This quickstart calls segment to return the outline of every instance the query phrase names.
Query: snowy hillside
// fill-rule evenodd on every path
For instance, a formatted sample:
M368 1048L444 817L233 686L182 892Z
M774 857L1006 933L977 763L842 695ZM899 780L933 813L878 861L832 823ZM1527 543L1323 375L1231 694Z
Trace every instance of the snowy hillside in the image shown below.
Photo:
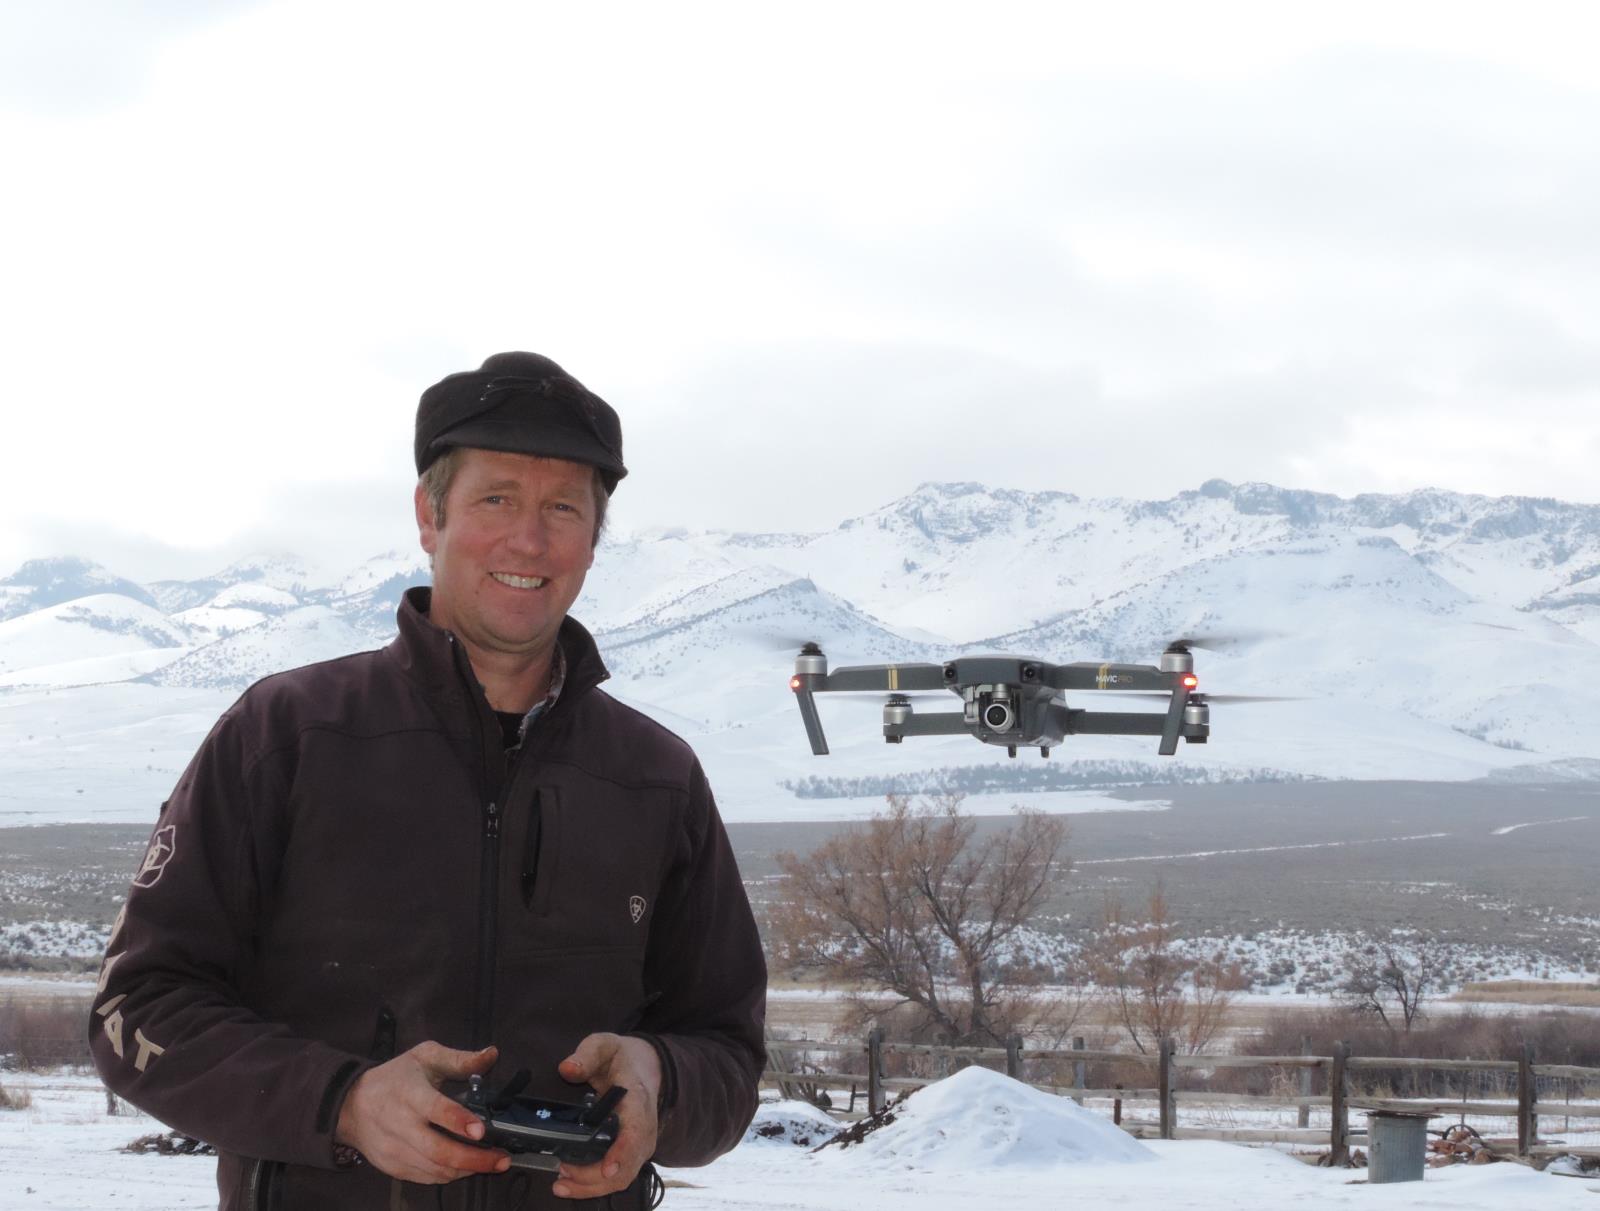
M144 678L155 685L241 691L264 676L303 664L330 659L370 648L364 637L333 610L323 605L299 608L201 648Z
M869 779L949 767L994 787L1023 781L1003 752L957 736L884 747L877 698L830 696L822 705L833 755L818 760L807 749L786 681L799 643L820 640L833 664L939 659L966 652L1005 650L1061 661L1111 658L1151 663L1169 638L1195 633L1236 637L1199 657L1202 688L1213 693L1293 694L1303 701L1215 708L1212 744L1161 762L1145 739L1075 739L1051 758L1180 772L1178 780L1289 777L1470 779L1547 765L1568 778L1600 755L1588 721L1600 713L1600 506L1427 491L1352 499L1215 480L1165 501L1091 500L1060 492L1027 493L966 483L932 484L822 533L759 534L658 529L606 537L575 612L597 635L614 676L605 688L690 738L734 816L779 819L798 810L793 788L809 779ZM421 551L394 551L326 576L290 555L244 560L201 580L134 585L105 569L71 558L32 561L0 583L0 693L12 695L5 716L27 731L31 714L76 705L85 718L116 718L95 702L113 683L139 682L152 693L208 693L220 707L260 675L388 642L401 592L429 578Z
M187 631L164 616L145 600L114 593L96 593L15 616L0 624L0 686L69 686L121 681L138 676L184 655L191 643Z

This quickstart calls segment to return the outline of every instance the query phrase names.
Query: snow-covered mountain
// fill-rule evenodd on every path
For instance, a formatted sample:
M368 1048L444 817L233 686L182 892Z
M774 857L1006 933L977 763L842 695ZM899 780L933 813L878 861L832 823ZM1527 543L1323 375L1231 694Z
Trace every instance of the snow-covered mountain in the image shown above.
M313 581L313 574L303 562L292 556L278 554L254 556L236 562L210 576L192 581L171 580L154 582L146 587L165 611L176 612L209 603L220 604L215 600L229 589L242 589L237 601L248 601L252 590L273 590L296 596L305 591L305 586Z
M158 602L146 588L110 573L98 565L73 557L29 560L11 575L0 579L0 621L94 594L118 594L148 606L158 607Z
M956 737L885 749L875 700L827 699L822 708L835 753L825 771L807 751L786 682L794 649L807 638L821 639L833 664L940 658L963 651L1010 650L1059 661L1107 658L1148 662L1176 635L1232 633L1239 639L1203 656L1202 686L1215 692L1299 694L1305 701L1215 710L1213 744L1179 755L1208 778L1261 769L1327 777L1473 778L1516 766L1525 780L1545 761L1566 778L1600 755L1589 721L1600 713L1600 506L1429 491L1350 498L1215 480L1164 501L1100 500L955 483L933 484L821 533L761 534L660 529L606 539L575 612L597 634L615 676L608 688L693 739L723 793L771 802L780 784L814 774L853 776L1005 762L1004 753ZM137 585L79 559L34 560L0 583L0 741L70 693L103 704L108 684L137 683L147 691L117 697L148 711L163 693L185 693L183 718L199 740L193 694L215 693L218 710L252 680L276 670L386 642L400 593L429 579L421 552L392 552L328 578L288 555L242 561L203 580ZM1154 763L1150 744L1137 739L1076 740L1060 757Z

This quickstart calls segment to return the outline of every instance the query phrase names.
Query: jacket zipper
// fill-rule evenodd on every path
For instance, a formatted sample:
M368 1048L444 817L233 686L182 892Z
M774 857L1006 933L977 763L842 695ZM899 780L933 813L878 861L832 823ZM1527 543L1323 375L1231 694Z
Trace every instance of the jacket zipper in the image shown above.
M492 1032L496 950L500 822L500 806L491 799L484 808L484 825L481 842L479 915L479 953L472 1033L473 1048L482 1048L493 1042Z

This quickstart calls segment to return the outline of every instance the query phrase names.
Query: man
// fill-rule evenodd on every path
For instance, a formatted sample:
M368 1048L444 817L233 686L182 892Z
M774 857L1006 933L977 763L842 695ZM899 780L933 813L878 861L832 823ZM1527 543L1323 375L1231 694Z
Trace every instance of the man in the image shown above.
M607 675L590 635L566 614L583 585L611 492L625 472L616 413L546 357L510 352L425 391L416 421L417 520L434 587L407 592L389 647L265 678L219 720L167 803L108 946L90 1023L93 1052L107 1086L171 1125L216 1145L223 1208L536 1208L607 1196L614 1208L644 1206L653 1193L650 1157L671 1165L703 1164L736 1144L751 1116L762 1059L765 969L749 906L703 772L685 743L596 688ZM449 1138L482 1136L479 1122L447 1094L478 1073L494 1088L520 1068L532 1073L528 1094L567 1101L621 1084L620 1134L602 1161L549 1176L511 1167L506 1153Z

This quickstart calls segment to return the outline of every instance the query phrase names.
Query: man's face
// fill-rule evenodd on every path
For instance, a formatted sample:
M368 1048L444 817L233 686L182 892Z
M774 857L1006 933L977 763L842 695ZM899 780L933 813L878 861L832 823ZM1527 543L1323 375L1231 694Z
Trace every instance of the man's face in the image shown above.
M430 615L435 624L453 631L467 644L469 654L534 655L553 644L558 628L579 593L593 560L594 478L592 467L562 460L470 448L464 450L446 498L443 525L437 526L420 485L415 498L421 545L433 558L433 591Z

